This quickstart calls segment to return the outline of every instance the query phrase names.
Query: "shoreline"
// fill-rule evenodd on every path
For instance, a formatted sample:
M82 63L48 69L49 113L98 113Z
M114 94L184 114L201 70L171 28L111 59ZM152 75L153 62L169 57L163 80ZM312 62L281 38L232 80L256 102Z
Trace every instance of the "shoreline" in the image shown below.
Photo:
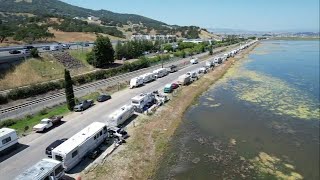
M183 119L184 114L194 103L198 98L202 94L206 91L227 72L229 68L233 66L237 61L246 57L259 43L256 43L235 57L231 58L223 64L206 74L197 81L179 90L171 100L169 103L158 109L156 113L151 116L141 115L127 126L127 130L131 137L129 138L127 143L121 146L112 154L105 159L104 163L99 165L95 168L81 174L82 179L99 179L103 180L108 179L148 179L153 178L164 155L167 151L172 137L176 131Z

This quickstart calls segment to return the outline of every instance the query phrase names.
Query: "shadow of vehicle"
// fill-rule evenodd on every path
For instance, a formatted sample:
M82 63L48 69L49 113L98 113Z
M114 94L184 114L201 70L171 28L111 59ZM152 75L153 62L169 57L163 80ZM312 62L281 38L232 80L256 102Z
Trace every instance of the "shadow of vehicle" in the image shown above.
M17 143L19 144L15 145L16 146L12 148L0 153L0 163L10 158L24 150L30 146L28 145Z

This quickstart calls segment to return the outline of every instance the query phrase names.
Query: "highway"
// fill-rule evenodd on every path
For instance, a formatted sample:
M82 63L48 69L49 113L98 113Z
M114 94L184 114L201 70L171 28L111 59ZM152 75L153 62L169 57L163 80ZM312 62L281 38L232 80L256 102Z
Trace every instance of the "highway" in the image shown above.
M186 66L175 73L169 74L168 76L158 79L139 88L131 89L127 89L114 93L111 100L102 103L98 103L82 113L71 113L63 118L64 123L60 126L55 128L48 132L43 134L39 133L31 133L31 134L21 138L19 140L23 147L7 156L0 158L0 174L1 180L11 180L19 174L38 161L45 157L44 150L50 143L58 139L70 137L86 126L95 121L104 122L108 121L108 115L125 104L129 104L131 98L140 93L145 92L150 92L156 90L162 89L165 84L175 82L179 76L203 66L205 62L203 61L195 65L190 65Z

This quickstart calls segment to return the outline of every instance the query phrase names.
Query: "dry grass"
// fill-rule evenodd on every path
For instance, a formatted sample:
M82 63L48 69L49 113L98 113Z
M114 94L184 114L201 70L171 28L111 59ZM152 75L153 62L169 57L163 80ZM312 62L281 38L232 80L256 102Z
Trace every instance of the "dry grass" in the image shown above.
M94 33L75 32L65 32L53 30L54 29L50 28L50 32L54 34L55 36L55 38L51 39L52 41L63 42L71 42L88 41L95 41L97 35ZM107 36L111 39L109 40L124 40L121 38L115 37L110 35L102 34L100 35Z
M129 125L128 130L131 136L127 143L106 159L106 164L100 165L95 169L86 174L83 174L83 179L95 179L99 180L116 179L148 179L152 178L155 172L163 154L165 153L172 136L183 118L184 113L197 97L207 90L215 81L222 77L229 67L234 63L235 59L231 59L224 64L220 66L213 71L207 74L191 85L183 88L178 92L176 97L164 107L151 117L145 116L140 117L136 120L136 127Z

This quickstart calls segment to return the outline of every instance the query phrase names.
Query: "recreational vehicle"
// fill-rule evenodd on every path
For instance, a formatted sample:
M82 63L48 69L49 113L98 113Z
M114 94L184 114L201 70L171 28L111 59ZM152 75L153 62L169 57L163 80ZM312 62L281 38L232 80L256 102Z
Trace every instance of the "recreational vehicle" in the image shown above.
M152 81L156 79L155 78L152 73L148 73L144 74L140 76L143 80L144 83L147 83Z
M109 122L108 126L116 127L122 124L134 114L134 107L131 105L125 105L113 113L109 116L110 120L110 124Z
M179 76L178 80L178 84L181 85L187 85L191 83L191 79L190 75L185 74L180 76Z
M149 104L153 103L155 99L154 95L151 93L142 93L136 96L131 99L131 105L134 106L135 110L136 111L141 113L142 112L143 112L145 107Z
M153 73L155 74L156 78L160 78L165 76L168 75L169 71L168 73L167 69L163 68L159 68L161 69L154 70Z
M132 78L130 81L130 88L133 88L138 87L142 85L143 85L144 81L143 82L143 78L139 77L134 77L136 78Z
M47 159L43 159L31 167L21 174L14 179L17 180L56 180L61 179L64 175L65 174L62 162L53 159L49 159L45 158Z
M100 144L108 138L108 132L106 124L99 122L94 122L70 138L54 149L52 151L52 158L56 160L61 161L66 171L70 170L71 169L76 165L87 155L92 151L96 149Z
M13 148L18 144L18 137L16 131L14 129L6 128L1 128L0 131L0 155L3 154Z

